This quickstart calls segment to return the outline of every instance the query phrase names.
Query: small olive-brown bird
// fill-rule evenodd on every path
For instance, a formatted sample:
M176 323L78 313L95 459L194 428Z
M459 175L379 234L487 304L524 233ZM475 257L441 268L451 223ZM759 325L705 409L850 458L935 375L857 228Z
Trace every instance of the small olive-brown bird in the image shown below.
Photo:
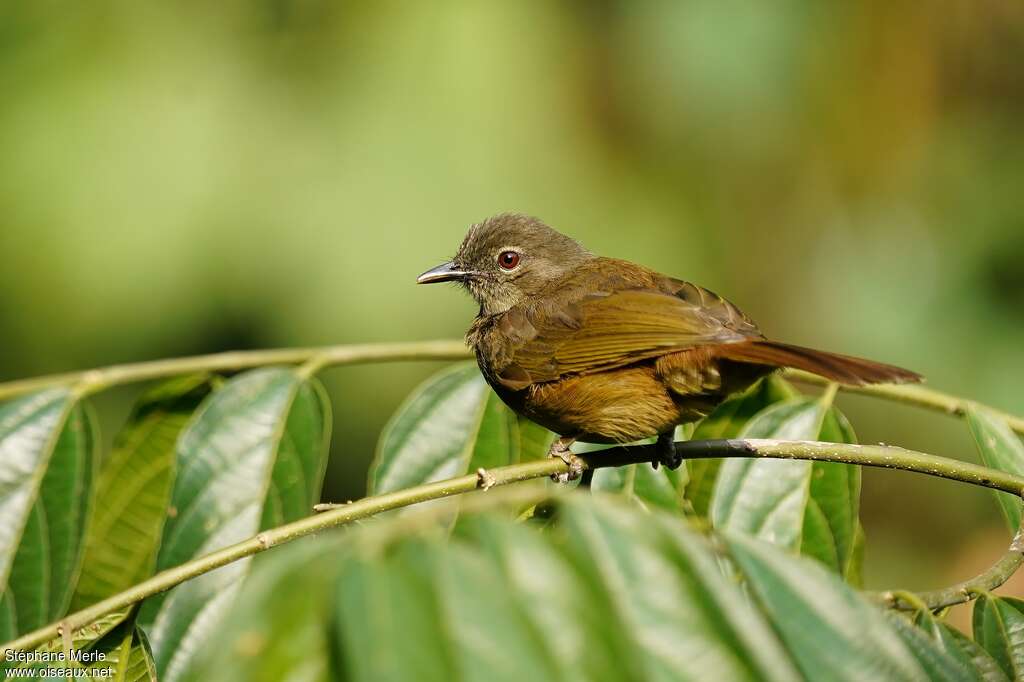
M576 241L552 229L536 218L504 213L472 226L453 260L420 274L417 283L458 282L467 288L479 305L479 313L465 336L488 383L511 409L560 435L548 455L561 457L570 467L565 480L579 477L583 463L568 450L574 440L598 443L624 443L658 435L655 464L679 467L673 436L676 425L703 418L730 395L745 389L780 367L798 368L843 384L856 385L921 381L920 374L882 363L766 340L755 324L732 303L706 289L623 260L595 256Z

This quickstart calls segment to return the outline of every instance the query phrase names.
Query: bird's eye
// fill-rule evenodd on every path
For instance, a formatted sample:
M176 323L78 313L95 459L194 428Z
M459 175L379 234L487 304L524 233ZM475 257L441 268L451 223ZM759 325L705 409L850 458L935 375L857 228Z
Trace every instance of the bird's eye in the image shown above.
M509 250L501 252L498 256L498 263L501 268L507 270L512 270L516 268L520 261L520 253Z

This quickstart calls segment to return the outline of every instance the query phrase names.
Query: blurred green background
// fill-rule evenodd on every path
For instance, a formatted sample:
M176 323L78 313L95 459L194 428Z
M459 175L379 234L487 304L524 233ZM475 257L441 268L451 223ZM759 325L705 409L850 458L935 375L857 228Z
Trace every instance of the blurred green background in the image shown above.
M468 298L453 289L414 286L416 274L453 254L468 224L507 209L532 213L604 254L627 258L707 286L739 303L773 337L904 365L927 375L931 385L1021 414L1024 408L1024 3L994 0L818 2L731 0L563 2L381 2L71 3L34 0L0 5L0 380L113 363L231 349L460 336L475 312ZM974 489L898 473L867 472L864 493L869 585L934 587L983 569L1008 539L991 499ZM332 369L323 374L337 413L327 498L361 496L376 434L405 394L438 364ZM864 441L886 441L956 457L975 458L965 427L953 419L846 395L840 399ZM138 389L129 387L99 397L103 427L109 439Z

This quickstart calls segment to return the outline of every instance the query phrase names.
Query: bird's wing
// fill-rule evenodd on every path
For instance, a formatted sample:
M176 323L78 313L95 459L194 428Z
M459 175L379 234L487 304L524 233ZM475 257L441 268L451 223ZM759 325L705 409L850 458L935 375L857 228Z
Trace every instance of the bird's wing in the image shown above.
M599 291L543 309L523 310L516 308L505 314L498 324L501 334L508 344L497 367L498 380L509 388L518 389L536 382L553 381L566 375L599 372L700 345L733 343L761 337L755 325L728 301L700 287L676 280L665 280L665 288L632 288L614 291Z

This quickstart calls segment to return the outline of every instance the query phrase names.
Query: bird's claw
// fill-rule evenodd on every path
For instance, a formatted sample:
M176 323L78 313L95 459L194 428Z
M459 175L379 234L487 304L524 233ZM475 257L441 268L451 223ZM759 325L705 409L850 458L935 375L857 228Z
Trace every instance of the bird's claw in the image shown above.
M663 464L667 468L671 470L677 469L682 463L683 459L681 455L676 452L674 437L674 433L660 434L656 443L656 449L657 457L651 463L653 468L657 469L659 464Z
M552 474L552 480L561 483L567 483L581 477L584 469L584 461L571 453L567 453L559 456L569 467L568 471Z
M548 454L549 457L558 457L569 467L567 472L558 472L551 475L551 479L558 483L566 483L578 479L582 475L585 464L583 460L571 452L569 448L574 439L562 438L558 438L552 445Z

